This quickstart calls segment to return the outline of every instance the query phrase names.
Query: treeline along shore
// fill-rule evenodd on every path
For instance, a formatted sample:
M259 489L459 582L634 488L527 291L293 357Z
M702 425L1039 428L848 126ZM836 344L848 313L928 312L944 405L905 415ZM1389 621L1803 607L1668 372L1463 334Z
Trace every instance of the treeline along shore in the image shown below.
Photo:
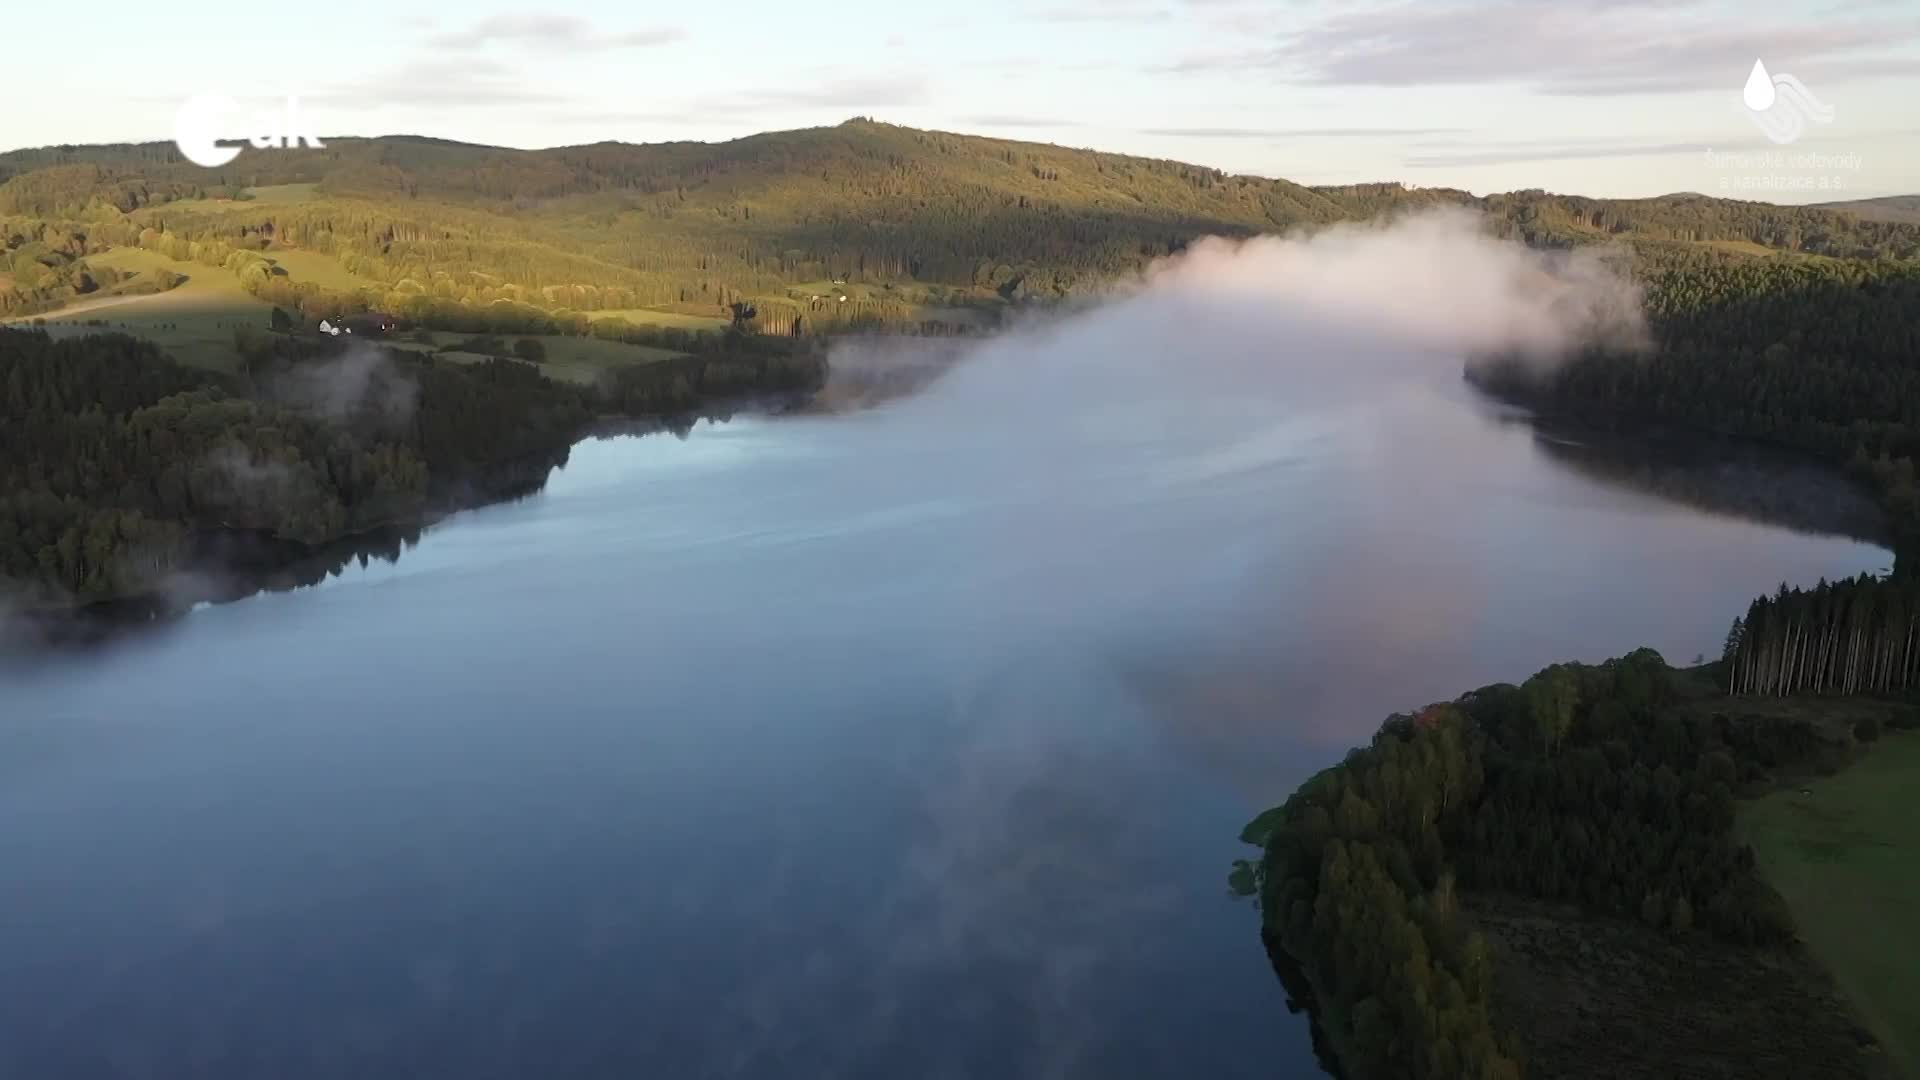
M1669 425L1767 442L1809 453L1842 468L1878 496L1884 508L1892 544L1903 566L1920 560L1920 331L1920 261L1890 260L1806 260L1679 263L1648 268L1643 276L1653 346L1645 352L1592 351L1548 372L1489 358L1470 367L1469 377L1484 389L1549 416L1573 418L1587 427Z
M15 632L66 633L93 616L147 619L313 562L359 536L379 546L448 512L535 491L578 439L613 423L680 424L748 402L803 400L822 384L826 363L818 348L788 340L738 334L718 339L712 351L611 368L591 386L547 378L536 364L496 357L472 364L373 344L288 335L260 335L250 342L240 372L217 372L179 364L146 341L112 333L54 339L42 331L0 329L0 538L0 596Z

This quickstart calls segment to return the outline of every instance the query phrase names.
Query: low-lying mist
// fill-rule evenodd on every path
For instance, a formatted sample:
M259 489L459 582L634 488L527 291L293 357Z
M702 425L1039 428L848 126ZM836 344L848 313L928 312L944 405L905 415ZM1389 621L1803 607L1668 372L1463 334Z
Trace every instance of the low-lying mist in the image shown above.
M957 369L934 398L957 405L973 393L989 394L997 415L1061 409L1088 398L1154 393L1175 410L1183 385L1243 385L1254 394L1284 389L1289 399L1356 385L1418 365L1457 373L1469 357L1497 355L1546 370L1583 347L1638 349L1647 341L1640 291L1602 250L1544 251L1493 236L1475 214L1444 210L1369 225L1337 225L1312 233L1234 240L1208 237L1074 311L1037 316L1002 335L960 350L916 341L888 348L866 339L844 343L831 355L837 383L870 386L895 378ZM1010 371L1018 375L1018 390L994 385Z
M387 432L411 419L419 391L418 383L397 368L379 347L357 343L336 356L297 365L269 380L264 396L304 414L332 424L352 425L373 433Z

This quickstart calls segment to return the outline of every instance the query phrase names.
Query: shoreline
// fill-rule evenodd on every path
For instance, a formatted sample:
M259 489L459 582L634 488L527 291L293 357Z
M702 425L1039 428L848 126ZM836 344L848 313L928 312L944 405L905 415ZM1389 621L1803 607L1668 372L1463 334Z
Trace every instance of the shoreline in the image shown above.
M466 476L445 484L447 492L412 517L368 524L312 544L245 528L198 530L187 538L192 551L184 565L170 570L160 585L140 592L79 603L0 605L0 655L89 646L174 623L202 605L231 603L265 592L293 590L319 584L357 558L376 557L394 561L429 529L459 514L529 498L543 490L554 469L564 469L573 447L589 439L684 434L702 421L725 421L741 415L776 416L805 413L816 391L751 394L685 413L632 417L604 414L583 425L559 451L503 463L483 477Z
M1851 471L1848 463L1803 445L1742 431L1690 423L1626 409L1595 407L1579 410L1557 405L1530 390L1529 384L1504 377L1502 369L1469 363L1462 373L1462 379L1493 403L1524 410L1538 431L1558 432L1592 441L1617 442L1621 436L1632 436L1640 442L1663 441L1743 447L1778 458L1783 465L1823 470L1872 502L1878 522L1871 530L1841 529L1839 534L1887 549L1894 555L1894 573L1899 574L1920 563L1920 521L1901 519L1879 487ZM1725 508L1725 512L1745 516L1739 508Z

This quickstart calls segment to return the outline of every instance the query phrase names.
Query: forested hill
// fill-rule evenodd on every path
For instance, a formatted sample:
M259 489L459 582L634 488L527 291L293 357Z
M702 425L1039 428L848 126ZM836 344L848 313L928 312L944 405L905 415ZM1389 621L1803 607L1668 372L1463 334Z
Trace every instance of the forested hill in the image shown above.
M583 310L788 294L795 286L841 279L936 288L932 301L1055 295L1128 271L1206 234L1247 235L1443 203L1478 207L1530 242L1560 244L1627 238L1652 248L1676 246L1724 256L1763 249L1848 257L1920 254L1920 225L1867 220L1849 213L1679 195L1646 200L1595 200L1530 191L1488 196L1388 184L1309 188L1284 180L1231 175L1203 166L1055 146L926 131L855 119L834 127L768 133L722 143L600 144L525 152L408 136L330 140L324 150L247 151L227 167L209 170L184 162L169 144L45 148L0 154L0 219L129 225L177 235L183 242L282 243L353 258L353 271L400 291L433 291L436 275L480 269L535 304ZM298 199L251 198L252 191L312 184Z
M275 234L338 242L378 241L383 258L371 276L401 280L412 262L442 264L459 258L450 243L524 250L472 252L484 268L526 288L583 285L638 290L620 301L672 302L708 283L749 295L781 291L786 284L841 278L1016 290L1056 291L1130 270L1205 233L1241 234L1357 216L1357 201L1284 181L1231 177L1201 166L855 122L829 128L769 133L724 143L603 144L522 152L409 137L331 140L324 150L248 152L224 169L208 170L180 161L167 144L23 151L0 157L0 215L102 220L122 215L184 235L272 226ZM294 206L224 202L250 189L313 182L317 198Z
M1448 205L1484 212L1495 230L1538 246L1608 243L1631 251L1661 347L1654 357L1590 356L1526 396L1573 415L1645 417L1786 443L1852 466L1884 495L1905 552L1920 549L1920 417L1916 417L1915 312L1920 310L1920 224L1681 193L1647 200L1598 200L1529 190L1488 196L1391 184L1312 187L1170 161L852 121L832 127L768 133L723 143L601 144L525 152L416 137L329 140L324 150L248 151L220 170L185 163L170 144L45 148L0 155L0 317L29 317L97 303L133 330L144 293L171 334L175 316L218 280L238 307L208 317L223 338L236 320L262 324L275 307L291 327L376 310L408 326L472 334L590 336L693 353L725 347L720 334L803 336L874 326L941 332L988 327L1008 304L1046 301L1126 275L1206 234L1254 235Z

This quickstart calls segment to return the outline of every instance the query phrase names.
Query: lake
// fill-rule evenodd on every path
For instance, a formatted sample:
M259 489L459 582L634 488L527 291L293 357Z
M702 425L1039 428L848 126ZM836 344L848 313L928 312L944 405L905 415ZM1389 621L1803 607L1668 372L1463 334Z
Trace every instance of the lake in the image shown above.
M26 1077L929 1077L1318 1076L1303 1018L1291 1015L1257 938L1257 913L1224 885L1240 825L1401 711L1567 659L1596 661L1649 644L1677 663L1717 653L1730 619L1774 585L1883 569L1891 557L1874 544L1765 524L1666 499L1475 396L1447 365L1334 379L1155 378L1126 370L1095 395L986 362L960 367L920 395L849 415L740 419L673 435L585 441L537 496L448 518L394 560L354 565L317 587L252 596L95 649L14 659L0 677L0 1075Z

